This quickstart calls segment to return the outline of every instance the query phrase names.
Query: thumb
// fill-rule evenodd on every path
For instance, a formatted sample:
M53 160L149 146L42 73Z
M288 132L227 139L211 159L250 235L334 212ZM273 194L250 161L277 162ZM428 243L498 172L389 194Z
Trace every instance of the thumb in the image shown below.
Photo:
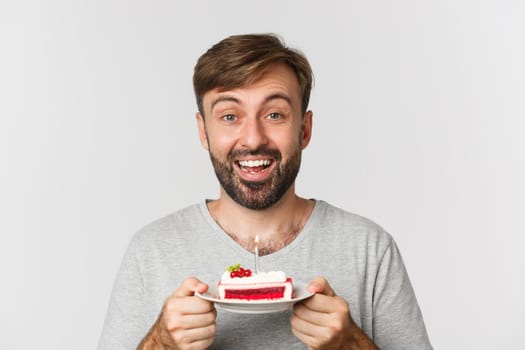
M182 284L178 287L174 293L175 296L180 297L189 296L193 296L195 292L203 293L208 289L208 285L202 282L198 279L194 277L189 277L184 280Z
M328 282L324 277L318 276L313 279L310 282L307 287L308 291L312 292L313 293L323 294L329 296L336 296L336 294L331 287Z

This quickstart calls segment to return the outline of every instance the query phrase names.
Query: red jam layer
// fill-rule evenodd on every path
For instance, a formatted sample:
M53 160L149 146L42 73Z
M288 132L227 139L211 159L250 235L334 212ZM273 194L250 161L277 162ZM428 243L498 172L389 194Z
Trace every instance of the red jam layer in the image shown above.
M284 285L279 287L269 287L253 289L225 289L225 299L241 299L250 300L273 299L278 299L283 298L285 289Z

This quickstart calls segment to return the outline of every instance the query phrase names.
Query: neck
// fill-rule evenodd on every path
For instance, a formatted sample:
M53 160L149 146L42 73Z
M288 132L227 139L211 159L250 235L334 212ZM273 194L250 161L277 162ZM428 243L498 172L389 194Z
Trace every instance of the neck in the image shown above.
M234 201L221 189L221 194L219 199L208 203L208 208L212 216L226 233L247 250L253 251L255 245L254 241L255 235L259 235L259 249L260 255L265 255L281 249L295 239L307 221L313 209L314 202L295 195L293 187L275 204L265 210L254 210L243 207Z

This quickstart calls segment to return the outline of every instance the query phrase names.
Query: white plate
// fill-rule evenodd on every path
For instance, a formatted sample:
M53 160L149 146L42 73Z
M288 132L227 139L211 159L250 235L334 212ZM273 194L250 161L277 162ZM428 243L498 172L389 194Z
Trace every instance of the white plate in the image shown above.
M299 282L294 282L293 293L293 298L290 300L257 300L253 301L229 300L219 299L216 293L209 292L201 293L196 292L195 295L205 300L215 303L216 307L230 312L250 314L260 314L278 312L284 311L290 308L294 304L310 297L314 294L310 292L306 289L307 284Z

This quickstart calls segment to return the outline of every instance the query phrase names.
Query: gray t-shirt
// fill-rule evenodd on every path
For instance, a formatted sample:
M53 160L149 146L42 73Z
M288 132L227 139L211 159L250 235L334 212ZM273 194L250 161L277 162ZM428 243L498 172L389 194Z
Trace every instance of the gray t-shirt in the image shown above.
M324 276L336 293L348 302L352 318L377 345L381 350L422 350L431 349L421 313L397 246L390 235L374 223L362 217L346 212L323 201L317 201L312 214L298 237L283 249L260 258L260 267L262 271L283 270L296 281L306 283L318 275ZM187 277L194 276L207 283L212 290L227 267L236 263L249 267L253 266L255 256L241 247L224 232L213 219L204 201L149 224L134 236L126 253L116 279L98 349L103 350L123 350L135 349L157 318L164 302ZM239 314L217 309L217 332L211 349L303 349L307 348L291 332L290 311L267 314Z

